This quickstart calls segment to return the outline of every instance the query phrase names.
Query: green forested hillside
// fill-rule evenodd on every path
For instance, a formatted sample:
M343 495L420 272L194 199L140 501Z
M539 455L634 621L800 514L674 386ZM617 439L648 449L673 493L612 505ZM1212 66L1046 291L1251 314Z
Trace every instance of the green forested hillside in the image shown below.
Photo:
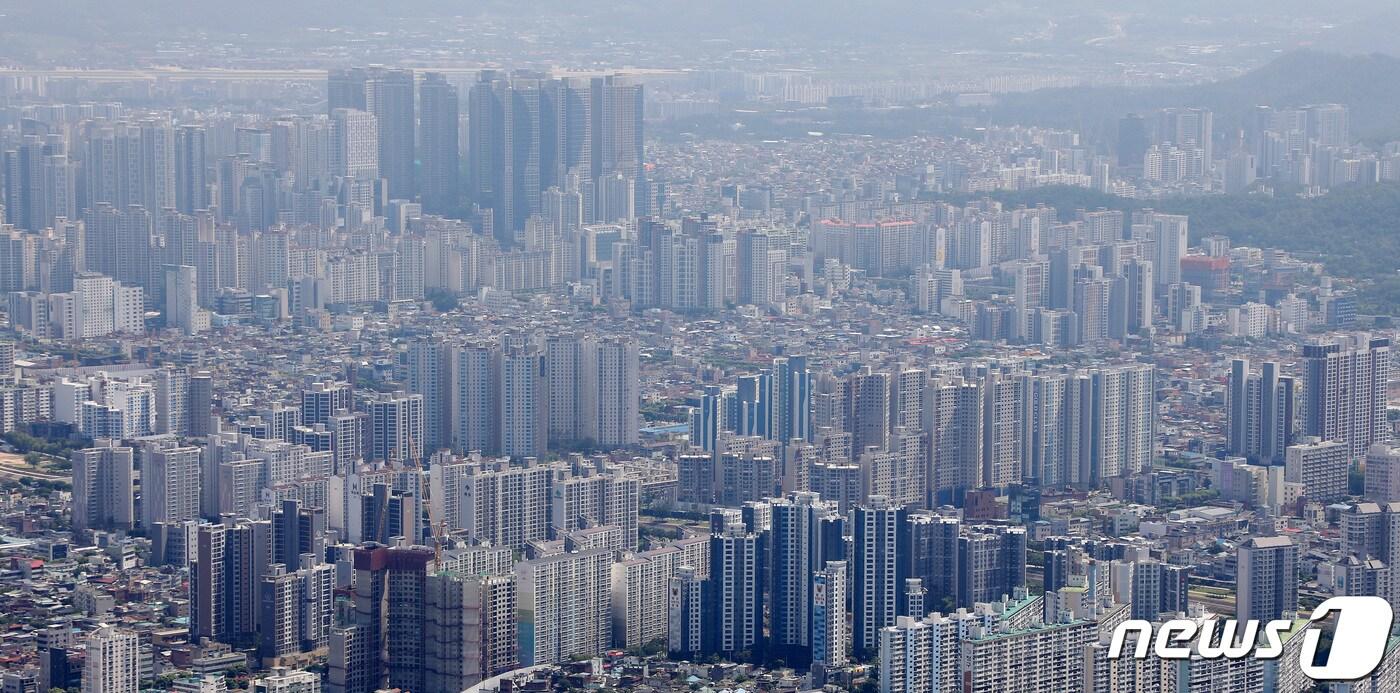
M1285 249L1300 256L1324 261L1329 274L1365 281L1360 294L1363 312L1400 316L1400 210L1400 185L1345 186L1319 198L1244 196L1211 196L1143 201L1102 194L1082 188L1056 187L996 195L1005 203L1034 205L1042 202L1057 208L1063 218L1071 216L1074 209L1103 207L1130 210L1149 206L1163 212L1189 215L1192 243L1204 235L1221 234L1231 238L1233 244Z

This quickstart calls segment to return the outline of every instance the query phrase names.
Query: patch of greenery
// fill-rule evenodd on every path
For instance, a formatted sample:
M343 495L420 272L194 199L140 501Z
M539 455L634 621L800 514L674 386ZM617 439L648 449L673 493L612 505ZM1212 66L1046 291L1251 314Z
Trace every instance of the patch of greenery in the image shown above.
M435 310L441 313L447 313L458 308L460 304L459 297L454 293L442 288L432 288L425 291L425 296L432 303Z
M3 439L22 453L34 453L59 457L66 457L71 450L88 448L92 445L92 439L80 437L70 438L48 438L33 435L26 431L17 429L3 434Z
M1062 220L1072 218L1075 210L1104 208L1130 211L1148 207L1164 213L1189 215L1191 243L1211 234L1229 237L1233 245L1278 248L1305 258L1322 262L1330 274L1359 281L1358 300L1362 313L1400 317L1400 266L1395 259L1400 255L1400 184L1342 186L1317 198L1218 195L1141 200L1114 196L1083 188L1056 186L990 195L1008 206L1044 204L1055 207Z

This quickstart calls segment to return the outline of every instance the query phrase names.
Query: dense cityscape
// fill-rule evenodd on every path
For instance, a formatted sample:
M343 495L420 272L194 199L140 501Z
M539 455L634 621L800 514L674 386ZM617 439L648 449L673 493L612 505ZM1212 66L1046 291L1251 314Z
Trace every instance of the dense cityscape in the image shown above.
M941 693L1387 693L1400 690L1400 629L1392 630L1379 666L1360 680L1314 681L1304 669L1326 658L1337 624L1308 616L1334 595L1400 599L1400 378L1392 343L1400 310L1400 110L1385 110L1391 81L1328 91L1358 72L1400 75L1400 58L1303 52L1363 40L1367 2L1297 8L1236 25L1245 5L1167 19L1161 8L1048 10L952 12L939 43L891 27L888 57L869 27L823 44L829 25L776 28L763 2L730 34L678 7L672 34L641 8L442 9L439 2L318 19L318 1L269 8L265 34L214 12L198 24L172 2L90 15L61 0L53 8L0 4L0 693L441 693L578 690ZM1115 633L1189 621L1189 653L1118 656ZM1242 623L1280 621L1280 656L1219 657ZM1304 86L1257 95L1282 74ZM1014 47L991 47L1000 26Z

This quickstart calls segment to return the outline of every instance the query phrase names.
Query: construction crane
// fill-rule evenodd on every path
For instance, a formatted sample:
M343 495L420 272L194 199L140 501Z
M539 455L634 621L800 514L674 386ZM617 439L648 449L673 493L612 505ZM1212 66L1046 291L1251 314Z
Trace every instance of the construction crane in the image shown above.
M446 537L445 520L436 516L431 494L432 483L431 472L423 460L416 455L415 439L411 431L408 437L408 451L410 460L415 462L415 465L429 472L429 477L426 482L422 482L423 500L427 505L430 532L432 532L435 562L441 567L442 559L442 547Z

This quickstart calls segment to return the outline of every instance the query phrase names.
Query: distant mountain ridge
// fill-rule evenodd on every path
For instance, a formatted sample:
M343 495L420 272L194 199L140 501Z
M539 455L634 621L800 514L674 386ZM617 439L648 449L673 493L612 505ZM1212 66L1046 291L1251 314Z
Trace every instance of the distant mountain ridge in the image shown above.
M1150 88L1086 87L1042 90L1005 96L984 112L990 123L1020 123L1079 129L1090 138L1108 138L1115 132L1117 120L1129 112L1145 112L1168 107L1203 106L1216 112L1215 131L1225 133L1242 126L1244 117L1254 105L1295 106L1316 103L1341 103L1350 106L1351 130L1356 137L1379 140L1400 137L1400 58L1382 54L1345 55L1300 49L1283 55L1268 64L1236 78L1199 85Z

